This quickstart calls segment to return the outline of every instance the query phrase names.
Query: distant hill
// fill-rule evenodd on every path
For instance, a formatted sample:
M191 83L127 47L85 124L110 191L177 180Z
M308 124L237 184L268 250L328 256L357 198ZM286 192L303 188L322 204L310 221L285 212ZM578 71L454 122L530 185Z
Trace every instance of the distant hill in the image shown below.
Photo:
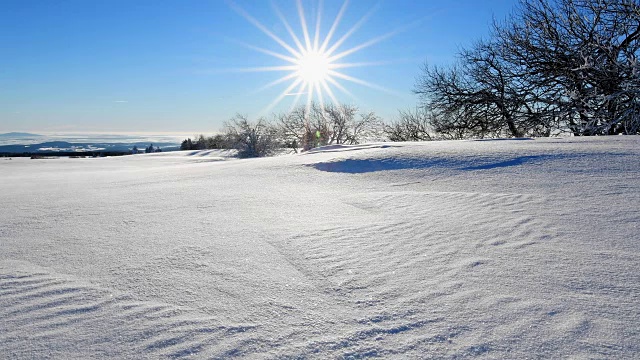
M93 153L97 152L108 153L120 153L124 152L129 153L135 147L142 151L151 144L156 148L160 148L164 151L171 151L180 149L180 141L170 138L158 138L154 139L141 137L130 137L119 135L101 135L97 137L89 135L72 135L63 140L64 135L58 133L55 137L24 132L0 133L0 156L4 156L14 154L27 154L74 153Z
M98 143L86 142L49 141L35 144L24 144L0 145L0 154L5 154L30 153L34 154L43 153L70 152L99 152L103 151L108 152L129 152L135 146L142 151L151 143L149 142L140 142L110 143L102 142ZM173 142L153 142L154 147L159 147L164 151L171 151L180 149L180 145Z
M29 133L21 132L10 132L8 133L4 133L0 134L0 138L5 139L12 139L27 138L40 137L43 135Z

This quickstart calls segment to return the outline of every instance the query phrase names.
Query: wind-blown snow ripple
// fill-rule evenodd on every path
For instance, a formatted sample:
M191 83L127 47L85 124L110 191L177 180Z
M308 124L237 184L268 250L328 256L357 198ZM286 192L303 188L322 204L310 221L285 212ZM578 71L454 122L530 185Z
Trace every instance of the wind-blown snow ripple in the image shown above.
M0 161L0 347L0 357L15 358L293 358L637 358L640 353L640 244L637 240L640 197L640 137L611 137L504 141L439 142L326 148L303 154L257 159L200 162L223 154L183 152L138 155L116 158Z

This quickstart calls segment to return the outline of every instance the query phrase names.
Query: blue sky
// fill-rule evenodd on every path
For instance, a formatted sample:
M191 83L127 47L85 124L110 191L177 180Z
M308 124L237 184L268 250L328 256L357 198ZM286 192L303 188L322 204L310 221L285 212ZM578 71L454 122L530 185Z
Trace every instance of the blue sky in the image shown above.
M294 96L287 96L274 108L266 109L287 87L288 81L259 92L255 90L291 72L248 72L241 69L288 65L284 60L249 48L247 44L283 54L287 51L233 8L233 3L258 20L268 31L294 47L294 43L268 0L129 1L111 0L63 0L57 1L3 0L0 16L0 132L17 131L46 132L149 132L212 133L237 112L253 117L288 110ZM398 30L394 35L351 54L340 61L350 63L375 62L383 65L341 69L343 73L385 89L372 88L344 80L338 80L352 95L347 95L334 88L337 99L373 111L389 121L399 109L414 107L418 100L411 90L425 60L435 64L445 64L453 61L457 49L487 34L490 21L507 17L516 0L472 1L350 0L332 40L333 44L367 13L373 9L371 16L338 48L337 53ZM327 33L344 1L324 0L320 27L321 40ZM274 0L299 37L303 38L295 0ZM319 0L301 0L312 37Z

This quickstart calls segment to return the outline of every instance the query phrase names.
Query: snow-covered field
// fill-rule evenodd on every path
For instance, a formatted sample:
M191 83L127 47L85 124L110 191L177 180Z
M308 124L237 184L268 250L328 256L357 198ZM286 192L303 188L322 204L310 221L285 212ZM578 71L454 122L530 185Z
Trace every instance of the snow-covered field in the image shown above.
M640 136L617 137L376 144L346 147L334 146L303 154L260 159L230 160L221 152L177 152L98 159L0 160L0 359L43 358L152 358L192 356L198 358L364 358L528 358L623 359L640 358Z

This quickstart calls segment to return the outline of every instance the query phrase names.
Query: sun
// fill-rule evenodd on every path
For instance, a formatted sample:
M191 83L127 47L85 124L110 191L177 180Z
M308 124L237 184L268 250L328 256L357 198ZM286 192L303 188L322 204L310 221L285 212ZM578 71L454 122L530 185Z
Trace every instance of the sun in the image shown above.
M310 51L306 51L297 59L296 66L297 67L296 72L297 77L305 83L307 87L311 85L321 84L327 81L331 67L331 63L329 55L318 50L312 50Z
M240 41L235 41L251 49L271 56L285 62L283 65L237 69L241 71L265 71L286 72L288 73L257 90L261 91L289 81L291 83L260 113L265 114L287 97L294 96L290 110L296 106L302 96L306 94L306 104L308 109L315 100L323 107L325 101L331 101L335 104L339 103L334 90L337 90L353 99L353 94L342 85L341 80L395 94L396 93L385 88L346 74L341 70L348 68L383 65L388 62L361 62L355 63L341 62L344 58L390 37L405 29L399 29L371 39L351 48L340 51L341 46L360 28L378 8L374 7L339 37L337 31L348 4L348 0L344 2L335 16L329 29L321 40L321 27L323 11L323 1L319 0L318 10L312 20L313 34L310 33L307 18L301 0L296 0L296 5L300 29L297 33L288 20L274 2L270 4L291 38L290 42L285 41L231 0L228 4L239 14L273 40L286 52L284 53L244 43Z

